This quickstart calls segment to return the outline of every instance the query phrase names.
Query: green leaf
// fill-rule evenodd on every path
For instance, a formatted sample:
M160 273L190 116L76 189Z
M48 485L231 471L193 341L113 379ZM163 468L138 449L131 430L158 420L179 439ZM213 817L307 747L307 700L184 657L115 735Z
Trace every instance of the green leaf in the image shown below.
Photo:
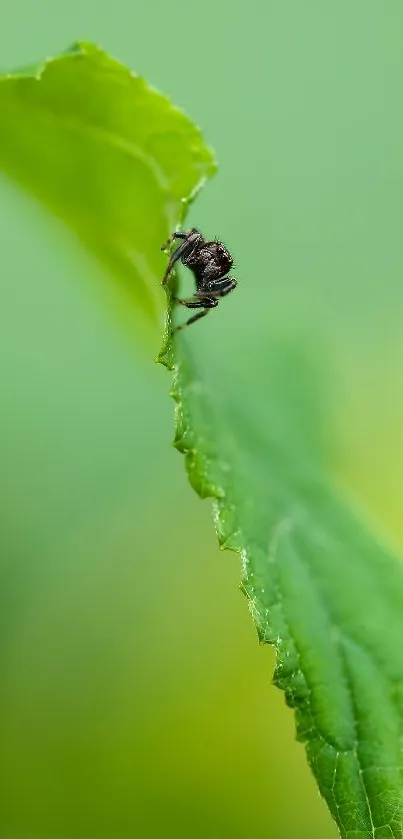
M213 374L208 384L191 358L185 338L177 336L173 395L176 402L176 447L185 454L189 480L201 497L214 497L214 517L220 545L241 553L244 587L261 642L274 645L277 654L274 682L284 691L288 705L295 709L298 739L305 742L308 760L342 836L351 839L403 837L403 567L370 533L366 525L334 488L326 475L320 429L320 384L322 372L303 339L278 340L266 348L260 381L266 385L265 400L242 394L239 378L235 373L236 398L223 381L214 391Z
M304 336L271 340L262 356L259 393L249 389L232 370L233 387L215 375L201 374L189 351L186 334L169 341L169 319L161 360L174 370L174 397L176 401L176 447L185 454L189 480L202 497L214 497L215 520L220 544L242 554L243 585L262 642L275 645L277 653L275 681L296 713L298 738L305 742L310 764L343 837L351 839L403 837L402 735L403 731L403 568L371 533L368 525L332 485L325 460L324 418L321 397L327 371L307 349ZM216 166L196 127L164 97L96 47L82 43L63 56L48 61L36 71L28 70L0 79L0 167L65 221L129 291L136 304L155 319L164 309L159 281L166 261L159 246L183 216L187 202ZM168 288L169 309L173 301Z
M165 262L160 248L184 211L183 201L193 195L215 168L212 152L206 147L196 126L164 96L147 85L145 81L93 45L81 42L61 56L50 59L36 69L31 68L0 77L0 168L32 193L72 228L86 246L103 262L129 293L136 306L141 308L152 323L158 321L165 312L165 298L159 283Z

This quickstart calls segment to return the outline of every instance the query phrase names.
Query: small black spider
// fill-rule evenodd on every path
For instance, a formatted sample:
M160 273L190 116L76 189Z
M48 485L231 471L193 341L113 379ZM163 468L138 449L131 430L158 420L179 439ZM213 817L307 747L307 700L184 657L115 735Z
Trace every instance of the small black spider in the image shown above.
M237 280L225 276L233 265L233 260L230 254L223 244L219 240L206 241L196 228L192 228L189 232L175 231L161 249L165 251L176 238L183 241L170 257L162 282L166 283L175 263L179 260L193 272L196 284L196 291L192 298L186 299L176 299L176 302L181 304L190 309L202 309L183 324L175 328L175 332L193 323L206 315L210 309L217 307L220 298L230 293L237 286Z

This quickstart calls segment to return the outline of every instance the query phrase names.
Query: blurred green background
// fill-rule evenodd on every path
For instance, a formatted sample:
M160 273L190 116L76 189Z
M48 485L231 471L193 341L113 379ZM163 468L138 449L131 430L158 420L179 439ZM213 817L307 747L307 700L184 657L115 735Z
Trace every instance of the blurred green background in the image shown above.
M333 838L337 834L306 765L303 747L294 742L294 721L279 691L270 685L274 655L259 647L246 604L238 590L240 571L237 557L217 551L209 509L188 488L181 457L170 447L173 429L169 374L152 363L160 345L157 331L145 348L130 340L92 291L102 269L84 254L63 227L2 178L0 194L1 301L0 314L0 411L1 690L0 836L9 839L89 837ZM254 361L263 362L266 331L304 329L328 367L326 429L328 465L336 480L357 498L372 524L400 549L403 541L403 491L402 188L403 7L394 0L249 2L104 0L14 0L0 9L0 63L4 69L26 65L61 51L77 38L95 41L169 95L199 123L221 162L220 172L191 209L190 222L223 239L234 252L239 289L187 338L212 371L217 359L224 374L255 384Z

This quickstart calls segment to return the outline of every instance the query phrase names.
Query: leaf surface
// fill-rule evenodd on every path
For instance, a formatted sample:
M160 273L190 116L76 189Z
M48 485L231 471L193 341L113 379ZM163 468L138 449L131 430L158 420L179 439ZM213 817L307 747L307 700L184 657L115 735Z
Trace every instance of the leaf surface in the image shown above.
M88 43L78 43L59 57L51 58L35 69L23 70L0 77L0 168L32 193L72 228L86 246L103 262L129 293L136 306L140 306L151 322L160 319L165 311L165 298L159 286L165 260L159 249L183 212L183 200L193 194L216 168L212 152L205 146L198 128L163 95L149 86L144 79L129 70L100 49Z
M176 447L185 454L189 480L200 496L214 498L214 517L220 545L242 555L243 586L261 641L276 648L275 684L284 691L288 705L295 709L298 739L306 744L308 761L344 839L382 839L403 837L403 769L402 746L403 724L403 567L370 532L368 526L332 486L321 459L317 418L318 370L302 346L278 343L267 350L267 357L276 360L264 368L266 395L253 412L253 401L243 398L239 383L237 397L221 386L217 388L201 374L183 338L179 338L174 354L174 398L176 402Z

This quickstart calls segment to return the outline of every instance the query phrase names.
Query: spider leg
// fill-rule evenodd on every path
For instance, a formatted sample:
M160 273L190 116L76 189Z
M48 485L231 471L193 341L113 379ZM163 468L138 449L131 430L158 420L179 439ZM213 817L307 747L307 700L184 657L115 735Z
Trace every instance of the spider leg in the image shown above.
M162 282L163 286L167 281L169 276L175 264L179 260L183 260L189 257L197 247L201 237L199 233L196 229L192 229L190 233L174 232L166 244L167 247L174 239L182 239L183 241L170 257ZM161 249L164 250L165 246Z
M173 334L207 315L210 310L218 305L218 301L214 297L210 297L201 295L184 300L180 299L175 300L179 303L190 309L202 309L198 313L189 318L186 322L176 327L172 332Z
M210 294L196 293L193 297L185 299L176 298L174 301L188 308L203 308L207 309L214 308L218 305L218 300L214 299L216 298Z
M186 232L175 231L167 240L163 246L161 247L161 251L166 251L174 240L177 239L187 240L189 234L185 233Z
M191 317L186 321L182 324L173 329L172 334L176 334L177 332L194 323L204 317L209 313L210 309L206 308L207 309L203 309L196 314Z
M189 244L186 237L184 242L177 248L171 256L168 263L162 282L163 286L167 281L169 276L176 262L186 255L189 250ZM193 250L193 246L191 246L191 250Z
M211 289L211 293L218 297L223 297L230 293L237 285L237 282L235 278L226 278L219 281L215 282Z

